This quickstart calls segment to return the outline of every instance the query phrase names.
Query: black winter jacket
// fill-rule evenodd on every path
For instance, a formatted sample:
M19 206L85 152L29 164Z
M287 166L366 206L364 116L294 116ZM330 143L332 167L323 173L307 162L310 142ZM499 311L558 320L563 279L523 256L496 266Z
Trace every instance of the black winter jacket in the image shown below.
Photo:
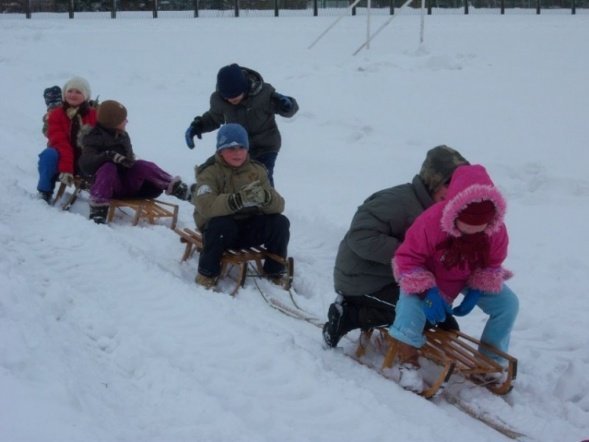
M234 105L225 100L217 90L210 96L210 109L201 116L195 118L201 118L203 133L214 131L223 124L230 123L237 123L242 125L248 133L250 145L250 154L252 158L256 158L265 153L279 151L281 146L281 136L276 123L275 113L287 118L294 116L299 108L295 98L289 97L293 103L293 107L290 112L286 113L280 110L273 85L264 82L262 76L257 72L248 68L242 67L250 86L243 100L239 104Z
M81 139L82 153L79 160L79 166L82 173L86 178L91 178L102 165L108 161L112 161L112 155L108 152L115 152L125 156L131 161L135 158L129 136L127 132L105 128L98 123L96 126L88 131L87 128L81 135Z

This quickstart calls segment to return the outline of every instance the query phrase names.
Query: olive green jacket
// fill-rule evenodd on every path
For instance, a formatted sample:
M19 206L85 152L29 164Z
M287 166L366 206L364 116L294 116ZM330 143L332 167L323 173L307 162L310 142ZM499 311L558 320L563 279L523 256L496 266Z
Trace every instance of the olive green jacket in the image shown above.
M242 166L235 168L226 164L222 157L216 154L213 161L207 161L203 166L195 168L196 181L197 185L192 197L192 201L195 206L194 219L198 229L202 230L211 218L222 216L232 215L239 219L260 214L275 214L283 212L285 205L284 199L270 184L265 166L248 157ZM270 203L261 207L245 207L238 211L232 210L229 201L229 196L255 180L259 180L262 185L271 195Z

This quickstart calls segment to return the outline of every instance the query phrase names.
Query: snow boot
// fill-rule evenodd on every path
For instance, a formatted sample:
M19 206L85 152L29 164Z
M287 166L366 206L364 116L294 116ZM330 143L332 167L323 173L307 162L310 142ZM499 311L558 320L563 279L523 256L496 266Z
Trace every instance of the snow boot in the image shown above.
M336 347L342 337L348 332L354 328L348 310L347 304L338 300L330 305L328 312L328 322L325 323L323 329L323 337L325 342L328 347L332 348Z
M398 357L400 365L399 368L400 373L399 384L402 387L407 390L420 394L424 391L425 387L423 378L420 372L419 355L416 348L402 342L398 341Z
M507 378L507 372L503 371L502 372L482 373L475 373L470 376L470 380L477 385L482 386L495 386L500 385L506 382Z
M109 207L105 205L96 205L98 206L91 205L90 208L89 219L94 221L97 224L106 224L106 221Z
M285 273L281 273L269 274L264 273L262 276L270 282L275 285L283 288L287 286L286 285L288 281L288 277Z
M197 185L198 184L195 183L191 184L187 192L186 200L190 202L192 202L193 196L195 192Z
M186 201L189 195L189 193L188 186L180 180L178 179L177 181L173 182L170 194L171 195L181 200Z
M215 277L210 277L200 274L202 273L197 273L195 280L196 284L200 285L206 289L208 290L213 288L216 286L217 278Z
M45 201L47 204L51 205L53 194L53 192L47 191L39 191L37 197L38 195L38 199Z

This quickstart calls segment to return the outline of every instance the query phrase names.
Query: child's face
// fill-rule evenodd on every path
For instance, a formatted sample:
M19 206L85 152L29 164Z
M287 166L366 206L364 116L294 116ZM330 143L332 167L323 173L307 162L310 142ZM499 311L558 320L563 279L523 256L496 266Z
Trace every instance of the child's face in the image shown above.
M243 99L245 95L244 93L243 93L236 97L226 99L230 104L234 105L238 105Z
M127 118L126 120L125 118L118 126L117 125L115 129L122 131L124 131L126 130L126 126L128 122Z
M71 88L66 91L65 96L65 101L70 105L75 107L81 105L85 100L85 98L83 94L80 90L73 88Z
M443 185L433 194L432 198L434 202L438 202L446 199L446 196L448 191L448 187L447 185Z
M488 224L488 223L483 224L479 225L473 225L467 224L459 220L456 220L456 226L458 230L464 234L473 234L482 232L487 228Z
M234 146L236 147L225 148L220 151L220 155L224 160L227 164L233 167L238 167L242 165L245 161L247 157L248 151L247 149L240 146Z

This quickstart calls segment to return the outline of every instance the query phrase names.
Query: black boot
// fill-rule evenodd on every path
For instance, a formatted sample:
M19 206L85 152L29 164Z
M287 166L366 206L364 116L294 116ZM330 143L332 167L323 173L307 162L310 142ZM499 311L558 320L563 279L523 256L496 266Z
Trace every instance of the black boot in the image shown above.
M106 222L109 207L107 206L102 205L98 206L92 206L91 204L90 209L89 219L94 221L97 224L105 224Z
M192 198L195 192L197 184L196 183L192 183L194 184L191 184L187 192L186 199L187 201L192 202Z
M189 194L188 187L186 184L181 181L177 181L173 186L172 188L171 195L179 199L184 201L187 200Z
M44 201L48 204L51 205L52 202L53 192L45 191L39 191L38 194L38 198Z
M328 321L323 328L323 338L328 347L336 347L342 337L347 333L355 328L356 328L351 319L348 311L348 306L346 302L336 302L330 305L328 312Z

